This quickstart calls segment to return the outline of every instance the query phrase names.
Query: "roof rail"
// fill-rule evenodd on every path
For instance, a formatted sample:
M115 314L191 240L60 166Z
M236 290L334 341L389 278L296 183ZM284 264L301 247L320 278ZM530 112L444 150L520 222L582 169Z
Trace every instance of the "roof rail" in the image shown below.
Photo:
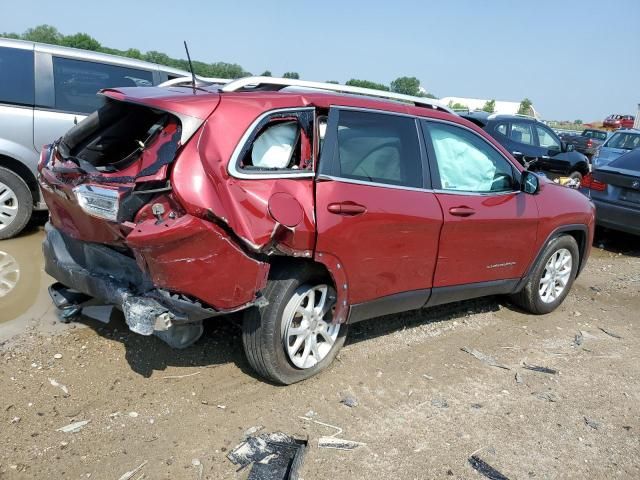
M493 119L501 115L513 116L537 120L537 117L533 115L520 114L518 113L514 114L496 113L492 113L486 118L491 119Z
M452 110L438 101L424 97L411 96L398 93L359 87L338 84L272 77L257 76L255 77L247 77L234 80L228 83L221 88L221 92L233 92L248 88L256 88L262 86L277 87L272 90L278 90L289 87L296 87L306 89L318 90L369 96L393 100L410 103L418 106L441 110L451 113L455 113Z
M158 85L159 87L180 86L191 86L193 80L191 76L187 77L180 77L169 80L162 83ZM223 85L233 81L229 79L206 77L202 77L196 76L196 86L202 86L214 84L219 84Z

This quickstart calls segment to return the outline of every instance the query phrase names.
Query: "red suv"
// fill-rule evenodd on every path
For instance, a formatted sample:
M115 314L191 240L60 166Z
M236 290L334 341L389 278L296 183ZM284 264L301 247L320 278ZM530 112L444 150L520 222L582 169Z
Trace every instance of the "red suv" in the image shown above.
M551 312L562 302L589 255L594 223L594 208L585 196L524 170L503 147L477 126L430 100L338 85L258 77L234 81L222 87L123 88L103 90L106 105L44 150L39 167L41 184L51 215L44 244L47 272L59 281L49 289L56 305L72 316L89 297L120 307L131 330L144 335L156 334L175 347L186 347L201 337L203 319L244 310L243 343L250 364L262 376L285 385L308 378L329 365L344 342L348 324L366 319L486 295L509 294L520 307L535 314ZM383 100L364 95L389 96Z
M631 115L624 115L612 114L607 117L603 122L603 127L611 129L628 128L633 128L635 119L635 117Z

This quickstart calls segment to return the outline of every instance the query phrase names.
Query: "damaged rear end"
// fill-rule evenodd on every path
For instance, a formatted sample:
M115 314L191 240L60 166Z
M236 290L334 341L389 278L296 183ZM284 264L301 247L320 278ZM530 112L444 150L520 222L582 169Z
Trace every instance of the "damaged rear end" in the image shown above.
M72 129L60 140L44 149L39 167L39 182L51 213L44 243L45 271L58 281L49 291L58 308L75 308L90 297L121 308L132 331L145 335L155 333L174 347L186 347L200 337L203 319L238 310L260 302L259 292L266 284L269 264L234 241L225 225L187 209L175 193L171 180L173 167L179 158L198 155L198 143L204 124L220 103L218 93L179 89L135 88L102 91L107 100L105 106ZM180 188L197 192L203 186L193 182Z

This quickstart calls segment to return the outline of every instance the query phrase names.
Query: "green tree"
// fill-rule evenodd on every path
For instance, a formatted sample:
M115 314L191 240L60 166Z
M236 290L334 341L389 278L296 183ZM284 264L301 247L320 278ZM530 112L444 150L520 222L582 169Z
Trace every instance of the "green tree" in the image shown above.
M101 44L97 40L85 33L77 33L73 35L62 36L61 45L65 46L93 51L99 51L101 48Z
M296 72L286 72L283 74L283 78L294 79L298 79L300 78L298 73Z
M420 85L420 81L415 77L400 77L392 81L390 85L390 90L393 92L414 96L421 96Z
M345 84L345 85L372 89L376 90L389 91L389 87L385 85L371 81L367 80L355 79L349 79Z
M451 109L455 111L460 110L469 110L467 105L462 104L457 102L449 101L448 106Z
M21 35L20 35L16 33L6 32L2 32L4 33L0 33L0 37L8 38L13 39L21 39Z
M519 114L526 115L531 115L532 113L532 102L529 98L524 98L520 103L520 105L517 113Z
M584 122L580 119L578 119L573 122L577 125L582 125L583 123Z
M31 41L51 44L58 45L62 43L63 36L56 28L50 25L43 24L27 30L21 36L22 39Z
M268 77L272 77L272 72L269 70L267 70L263 72L260 76Z
M496 103L495 99L494 99L487 101L482 108L483 111L490 113L494 113L495 111L495 103Z
M339 84L341 83L335 80L328 80L324 83L335 84Z

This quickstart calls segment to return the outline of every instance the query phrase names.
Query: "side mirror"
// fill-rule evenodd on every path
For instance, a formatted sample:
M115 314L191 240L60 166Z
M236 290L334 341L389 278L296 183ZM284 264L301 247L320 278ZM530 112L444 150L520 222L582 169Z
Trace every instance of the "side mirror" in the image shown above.
M561 144L561 151L564 152L569 152L574 151L574 147L575 148L573 144L567 144L566 142L562 141Z
M522 172L521 177L520 186L522 191L528 194L536 194L539 190L540 186L539 183L539 179L537 175L527 170Z

